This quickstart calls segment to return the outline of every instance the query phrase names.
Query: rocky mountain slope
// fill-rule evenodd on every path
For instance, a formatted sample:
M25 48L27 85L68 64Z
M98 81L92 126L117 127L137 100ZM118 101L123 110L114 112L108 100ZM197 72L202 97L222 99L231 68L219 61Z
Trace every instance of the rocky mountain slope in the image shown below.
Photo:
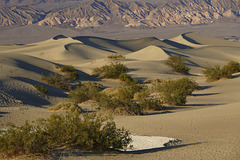
M0 8L0 26L3 27L11 26L16 25L24 25L36 23L40 21L45 18L46 14L45 12L39 9L31 7L32 6L14 6L10 7L4 7Z
M38 23L39 25L73 27L77 28L88 27L96 27L105 24L115 24L127 27L154 27L165 26L171 24L199 24L210 23L222 17L230 17L232 18L240 16L240 0L176 0L168 1L146 2L137 1L131 2L112 0L94 0L92 1L84 1L79 4L61 9L53 10L47 13L41 10L30 7L3 7L0 11L0 26L25 25L31 23Z

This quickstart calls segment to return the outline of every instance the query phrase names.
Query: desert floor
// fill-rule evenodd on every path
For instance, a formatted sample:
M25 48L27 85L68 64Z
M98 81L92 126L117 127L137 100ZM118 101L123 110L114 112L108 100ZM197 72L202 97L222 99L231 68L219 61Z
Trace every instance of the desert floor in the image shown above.
M31 121L41 117L46 117L52 114L47 108L67 99L67 95L65 91L45 84L41 79L41 75L55 72L54 64L73 65L78 71L80 76L79 81L95 81L101 83L107 88L120 86L119 81L106 79L99 80L91 76L93 68L111 63L106 57L113 54L124 54L127 58L121 62L131 69L128 74L142 82L148 78L174 79L186 76L196 81L203 89L195 92L187 100L187 104L181 107L169 106L165 111L157 112L152 112L144 116L116 116L114 120L118 127L123 127L136 135L160 136L176 138L183 140L182 144L167 148L158 148L129 153L119 152L103 153L94 153L86 152L76 155L72 154L60 158L67 159L169 159L175 160L186 159L207 160L211 159L226 160L235 160L240 159L240 142L239 138L240 132L240 74L235 74L232 79L225 79L207 84L202 74L203 67L215 65L223 65L232 60L240 62L240 40L237 40L239 35L239 23L220 23L207 26L169 27L151 31L127 31L106 33L99 31L92 32L88 31L82 32L72 30L56 29L54 33L48 28L49 33L41 37L36 31L43 33L45 28L34 26L29 30L23 27L0 31L1 35L0 40L1 44L0 49L0 123L12 122L18 125L22 124L27 120ZM190 75L183 75L174 72L162 62L173 55L180 55L187 60L186 64L191 68ZM33 88L33 84L39 84L45 86L51 93L47 96L40 93ZM14 38L14 31L18 33L20 29L34 34L28 38L27 33L21 32ZM6 45L11 43L23 43L26 45ZM66 36L58 36L50 39L60 32ZM87 109L91 110L91 106L85 105ZM232 28L225 32L225 28ZM226 36L230 39L222 39ZM196 31L186 33L188 31Z

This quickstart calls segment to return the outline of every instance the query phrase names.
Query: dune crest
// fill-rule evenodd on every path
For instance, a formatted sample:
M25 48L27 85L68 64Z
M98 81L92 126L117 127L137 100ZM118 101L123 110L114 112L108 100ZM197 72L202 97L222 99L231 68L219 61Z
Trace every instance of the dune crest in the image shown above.
M144 48L138 51L131 53L125 56L127 57L125 58L137 60L152 61L160 61L168 59L170 57L164 50L159 47L152 45L149 46Z

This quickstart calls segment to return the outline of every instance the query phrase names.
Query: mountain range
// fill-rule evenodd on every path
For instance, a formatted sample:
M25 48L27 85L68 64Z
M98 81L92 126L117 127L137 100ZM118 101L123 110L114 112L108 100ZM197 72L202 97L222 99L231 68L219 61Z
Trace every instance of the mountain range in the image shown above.
M0 3L0 27L19 26L37 23L36 24L45 26L70 27L76 28L95 27L106 25L118 25L126 27L155 27L164 26L172 24L181 24L188 25L212 23L220 18L225 17L236 18L240 17L240 0L187 0L157 1L150 2L142 1L129 1L107 0L75 1L74 5L63 5L74 1L62 0L2 0ZM44 9L44 6L47 6L51 4L60 4L64 4L60 7L49 10Z

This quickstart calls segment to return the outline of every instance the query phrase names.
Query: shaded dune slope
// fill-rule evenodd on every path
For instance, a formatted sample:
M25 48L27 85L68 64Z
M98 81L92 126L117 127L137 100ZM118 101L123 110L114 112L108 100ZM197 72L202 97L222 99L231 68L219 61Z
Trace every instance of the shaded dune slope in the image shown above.
M114 54L121 54L125 55L126 59L122 61L130 70L129 74L135 78L142 79L143 80L147 78L177 78L183 75L173 72L169 67L164 64L164 60L165 60L174 55L179 55L187 60L186 64L191 68L191 74L198 75L202 73L202 68L211 65L223 65L231 60L240 61L240 47L239 42L233 42L215 38L211 38L197 33L186 33L168 40L160 40L154 37L150 37L128 40L115 40L97 37L86 36L72 37L66 37L63 35L59 35L45 41L26 45L14 46L0 46L0 62L2 78L10 81L14 81L25 84L33 90L32 85L37 84L45 86L50 92L50 96L58 96L62 97L66 96L61 89L59 90L45 84L41 80L41 74L47 75L48 74L54 72L54 64L57 63L72 65L78 69L81 76L80 80L95 79L91 76L93 68L102 66L111 63L111 60L107 59L108 56ZM6 95L12 95L6 92L7 88L5 91Z
M1 90L0 96L1 102L0 100L0 105L15 104L21 103L27 105L37 106L48 105L50 104L49 98L36 90L32 85L41 85L45 87L49 91L49 95L52 96L63 97L67 97L63 90L50 86L44 83L41 79L41 74L47 75L54 72L54 63L38 58L26 55L18 54L10 53L12 54L0 54L1 74L0 80L1 82L0 86Z
M181 35L184 39L196 45L196 44L199 45L206 45L223 46L240 46L240 42L232 42L227 40L216 38L210 37L206 35L201 34L194 32L188 32L190 33L185 33Z

